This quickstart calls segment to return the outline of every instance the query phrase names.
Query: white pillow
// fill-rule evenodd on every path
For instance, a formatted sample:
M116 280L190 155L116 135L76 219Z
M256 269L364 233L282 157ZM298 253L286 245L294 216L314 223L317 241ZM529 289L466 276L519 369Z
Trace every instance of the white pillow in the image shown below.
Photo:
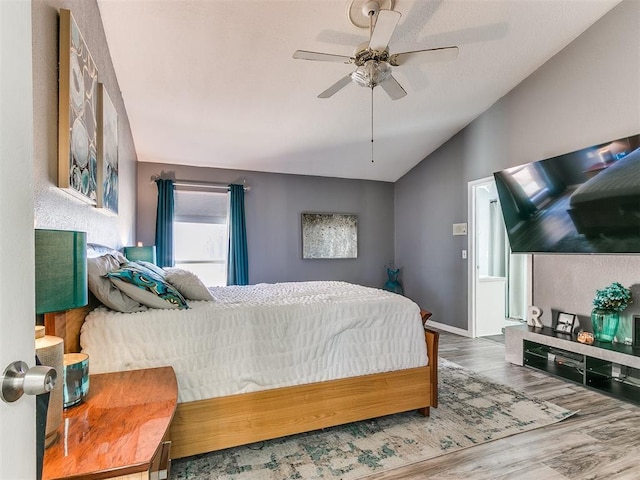
M165 280L172 285L188 300L203 300L208 301L215 300L213 296L200 279L193 273L189 271L177 268L165 268L166 273Z
M164 279L166 275L167 272L165 270L150 262L146 261L138 260L140 261L133 262L131 263L135 263L139 264L155 273L159 276Z
M87 258L88 282L89 289L100 302L113 310L121 312L136 312L146 310L146 307L142 305L137 301L131 298L114 286L110 280L105 275L109 272L119 269L121 262L126 260L123 256L119 257L112 254L108 254L95 258Z

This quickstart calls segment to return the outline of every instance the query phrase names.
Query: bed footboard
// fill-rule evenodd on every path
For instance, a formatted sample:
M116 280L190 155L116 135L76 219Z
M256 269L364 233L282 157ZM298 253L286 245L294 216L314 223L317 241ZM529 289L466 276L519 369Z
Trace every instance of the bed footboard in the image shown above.
M419 409L420 413L425 416L430 416L430 407L438 408L438 356L439 334L437 331L425 328L425 340L427 344L427 349L429 361L430 375L430 393L429 406Z
M437 407L437 385L438 333L430 330L425 332L429 358L429 366L403 370L249 393L179 404L171 426L172 458L179 458L304 432L416 409L428 416L430 407Z

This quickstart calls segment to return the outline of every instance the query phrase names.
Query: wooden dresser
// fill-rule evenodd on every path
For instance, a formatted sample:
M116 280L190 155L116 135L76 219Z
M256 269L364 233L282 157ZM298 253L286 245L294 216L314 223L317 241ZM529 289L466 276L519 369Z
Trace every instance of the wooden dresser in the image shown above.
M56 442L44 452L43 480L66 479L81 479L90 480L106 479L135 480L168 478L170 441L168 437L169 427L177 405L177 381L172 367L157 368L94 375L90 376L89 394L83 402L64 411L63 420Z

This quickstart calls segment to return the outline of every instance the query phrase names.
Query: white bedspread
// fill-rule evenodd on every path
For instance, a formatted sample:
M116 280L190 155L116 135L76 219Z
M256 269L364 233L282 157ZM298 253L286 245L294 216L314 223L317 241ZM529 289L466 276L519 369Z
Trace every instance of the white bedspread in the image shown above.
M91 374L172 365L178 379L179 403L214 397L422 366L427 364L426 346L418 306L408 298L381 290L340 282L297 282L236 287L210 287L216 302L189 302L189 310L152 310L136 313L119 313L100 307L89 314L82 328L81 347L90 357L89 363Z

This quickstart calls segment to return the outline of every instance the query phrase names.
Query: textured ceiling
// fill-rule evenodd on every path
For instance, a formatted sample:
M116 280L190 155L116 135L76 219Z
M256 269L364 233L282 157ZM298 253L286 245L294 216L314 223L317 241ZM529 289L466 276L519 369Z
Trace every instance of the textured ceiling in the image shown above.
M354 27L347 19L348 0L98 0L111 55L130 121L139 161L286 173L392 181L399 178L542 65L620 1L616 0L417 0L396 0L394 10L403 14L388 47L391 53L455 45L460 49L456 61L394 67L393 74L407 92L407 96L393 102L379 86L373 90L374 139L372 164L371 133L371 90L351 84L326 100L316 96L355 68L351 65L292 59L293 52L298 49L352 56L358 44L368 41L368 30Z

